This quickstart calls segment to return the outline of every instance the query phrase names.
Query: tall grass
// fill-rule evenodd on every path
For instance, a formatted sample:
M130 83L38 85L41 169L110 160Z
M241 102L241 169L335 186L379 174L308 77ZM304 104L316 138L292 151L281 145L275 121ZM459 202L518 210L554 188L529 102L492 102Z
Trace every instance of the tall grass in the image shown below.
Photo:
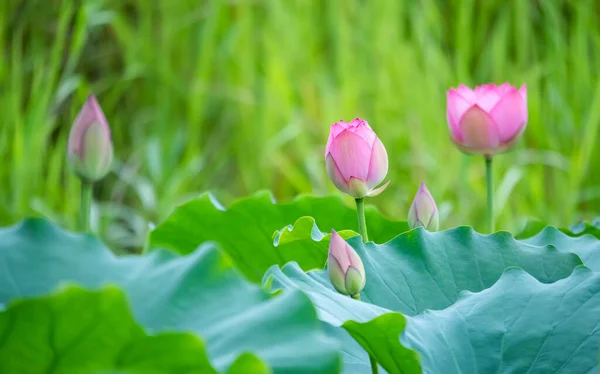
M516 151L495 158L497 227L515 231L529 216L565 226L579 219L588 219L600 212L600 133L600 15L594 0L562 1L485 0L441 1L280 0L66 1L5 1L0 12L0 41L5 58L0 59L0 222L9 223L31 214L44 214L68 226L74 225L78 203L76 180L66 171L65 144L71 122L89 90L96 92L112 127L118 160L114 174L96 189L97 209L106 217L95 225L121 246L138 246L148 222L158 222L178 203L200 191L212 188L224 201L268 187L279 198L288 198L299 193L327 194L334 191L324 172L323 149L330 123L359 116L367 119L382 139L389 152L391 188L372 202L393 217L404 218L419 182L424 179L442 209L442 227L468 223L483 229L485 191L483 159L461 155L449 142L445 114L445 90L460 83L510 82L529 85L529 125Z

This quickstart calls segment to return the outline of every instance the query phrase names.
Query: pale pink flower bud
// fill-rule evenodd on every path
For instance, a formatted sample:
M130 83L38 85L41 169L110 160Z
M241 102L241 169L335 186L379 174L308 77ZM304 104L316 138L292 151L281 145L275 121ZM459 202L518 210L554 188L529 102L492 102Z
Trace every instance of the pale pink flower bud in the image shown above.
M388 157L385 147L366 121L356 118L349 123L342 120L332 125L330 131L325 153L328 176L339 190L356 198L362 198L366 196L376 196L386 188L389 182L378 188L374 188L383 181L388 171Z
M410 228L423 227L430 231L437 231L439 228L439 213L435 201L424 183L421 183L420 187L414 199L409 211L408 222Z
M87 183L93 183L103 178L110 170L113 157L113 149L109 127L103 112L95 96L89 95L73 124L69 137L67 155L69 163L74 173Z
M336 290L342 294L352 296L359 294L365 286L366 280L365 270L362 261L354 249L334 230L332 230L331 238L328 255L328 272L330 280Z
M528 118L526 84L518 90L506 82L500 86L489 84L478 86L473 90L463 85L449 90L447 94L447 120L451 131L452 139L459 148L467 153L480 154L489 157L509 149L516 143L525 129Z

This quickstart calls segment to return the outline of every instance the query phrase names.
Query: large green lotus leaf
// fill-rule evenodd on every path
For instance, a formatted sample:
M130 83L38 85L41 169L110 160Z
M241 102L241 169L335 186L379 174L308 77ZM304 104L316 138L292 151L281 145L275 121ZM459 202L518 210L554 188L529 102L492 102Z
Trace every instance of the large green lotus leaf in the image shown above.
M331 326L334 332L339 325L351 335L345 335L339 327L334 334L344 342L344 373L369 373L368 356L356 349L357 342L375 357L388 373L486 373L491 372L530 373L591 373L597 370L598 348L600 341L600 274L578 265L569 277L550 283L542 283L521 269L509 267L494 285L475 293L460 291L454 303L438 310L425 310L414 316L403 315L385 308L338 294L313 272L303 273L297 266L289 265L280 272L272 271L273 287L281 287L288 290L298 288L306 292L317 306L320 318ZM412 289L395 289L394 294L397 311L405 308L404 298L411 295Z
M334 373L338 371L340 359L337 343L325 335L310 300L300 292L286 293L273 298L258 286L248 282L235 271L228 257L224 256L212 245L205 245L189 255L181 256L169 251L156 251L143 256L116 257L98 241L90 236L70 234L42 220L27 220L18 225L0 230L0 304L16 299L47 294L66 281L78 283L89 288L96 288L112 282L122 288L129 298L135 319L150 332L173 331L192 332L203 338L212 366L221 371L238 366L237 372L244 373L244 364L254 368L261 367L256 361L243 356L234 364L239 355L250 352L263 360L276 373Z
M163 333L150 337L133 319L123 292L114 286L94 292L75 287L70 287L52 295L33 299L16 300L10 303L7 310L0 313L0 373L37 374L100 373L109 371L134 374L177 374L216 373L210 364L203 344L195 335L187 333Z
M600 341L600 274L583 267L577 267L571 276L551 284L540 283L528 274L519 269L508 269L496 285L477 294L465 293L455 304L441 311L430 311L408 320L407 327L401 339L406 346L420 352L424 371L430 373L597 373Z
M265 191L253 196L237 200L226 209L213 199L210 194L205 194L178 207L168 219L151 232L148 248L169 248L184 254L192 252L201 243L208 241L217 241L233 260L236 266L252 281L260 282L265 271L272 265L283 265L290 261L295 261L305 270L324 267L327 256L327 241L315 245L306 240L279 241L277 231L286 226L294 224L300 217L311 216L317 221L321 229L328 233L333 229L340 230L348 229L358 231L356 211L344 204L341 198L333 196L325 197L302 196L288 203L275 203L271 195ZM366 207L369 237L378 242L384 242L409 229L406 222L394 222L385 218L372 207ZM273 244L274 234L277 245Z
M385 244L362 243L360 237L352 237L347 241L357 251L363 260L368 278L366 286L361 296L365 301L409 315L415 315L427 309L442 309L455 302L459 293L464 290L475 292L488 288L495 283L506 268L513 266L520 267L542 282L547 283L567 277L572 271L574 267L583 264L578 256L572 253L561 252L552 246L535 246L516 240L508 232L500 232L490 235L477 234L471 227L459 227L454 229L438 232L429 232L420 228L403 233ZM265 280L272 276L276 282L282 274L285 278L290 277L303 284L308 282L308 291L314 282L325 285L330 288L327 271L312 272L307 276L296 264L290 263L281 268L275 266L266 273Z
M588 234L581 236L573 237L553 227L546 227L538 234L530 238L522 240L525 243L538 246L541 245L551 245L555 247L560 251L565 252L572 252L578 255L582 260L585 266L595 271L600 271L600 240L593 236Z
M372 242L363 245L360 237L352 237L347 242L355 248L363 260L368 280L360 298L368 303L356 301L335 292L330 284L326 270L306 273L294 262L281 267L272 267L265 276L265 283L273 289L300 289L309 295L319 310L321 319L335 326L342 325L366 350L371 352L388 371L396 373L406 373L420 372L420 363L415 353L399 344L398 336L402 330L405 317L418 315L428 309L441 310L454 304L463 290L475 292L492 287L508 267L519 266L543 283L550 283L568 277L574 268L582 263L578 256L572 253L564 253L551 246L535 246L515 240L509 233L501 232L490 235L480 235L468 227L460 227L455 229L433 233L420 228L402 234L387 243L379 245ZM346 339L344 360L346 373L363 372L368 369L368 357L359 351ZM384 314L390 311L401 312L392 314Z

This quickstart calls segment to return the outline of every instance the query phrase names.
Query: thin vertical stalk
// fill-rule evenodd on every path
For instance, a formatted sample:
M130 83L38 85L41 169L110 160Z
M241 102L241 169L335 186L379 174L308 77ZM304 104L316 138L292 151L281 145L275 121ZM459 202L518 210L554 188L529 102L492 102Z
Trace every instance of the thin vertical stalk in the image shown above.
M81 186L81 195L80 218L80 229L82 232L89 233L90 231L90 222L91 206L93 185L94 184L82 181Z
M364 198L354 200L356 201L358 220L359 232L362 237L363 243L366 243L368 240L368 236L366 224L366 220L364 210Z
M491 233L494 231L494 210L493 204L494 206L493 197L493 179L492 156L486 156L485 159L486 170L487 204L487 216L488 232Z
M366 224L366 219L364 209L364 198L360 198L355 200L356 201L357 211L358 220L359 232L362 238L363 243L366 243L368 240L368 236ZM375 358L369 353L369 357L371 368L372 374L378 374L378 364ZM357 300L360 300L360 294L356 294L351 297Z
M369 355L369 359L371 367L371 370L372 374L377 374L379 373L378 368L378 364L375 358L370 354ZM360 295L358 294L354 294L356 295L352 295L351 297L356 300L360 300Z

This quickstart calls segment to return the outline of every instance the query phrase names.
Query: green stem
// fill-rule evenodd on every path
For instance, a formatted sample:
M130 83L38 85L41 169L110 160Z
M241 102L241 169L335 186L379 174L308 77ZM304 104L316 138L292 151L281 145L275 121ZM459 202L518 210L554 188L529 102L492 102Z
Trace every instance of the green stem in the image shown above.
M358 220L359 232L362 238L363 243L366 243L368 240L368 235L367 231L365 214L364 209L364 200L364 198L356 199L357 212ZM378 374L378 364L375 358L369 353L369 357L371 368L372 374ZM360 294L356 294L351 296L353 299L360 300Z
M372 374L378 374L378 365L376 360L369 352L369 359L371 367L371 370ZM356 295L351 295L352 298L356 300L360 300L360 295L358 294L354 294Z
M366 220L364 210L364 198L360 198L355 200L356 201L358 220L359 232L362 237L363 243L366 243L368 240L368 236L366 224Z
M82 182L81 187L81 196L80 219L81 225L80 229L82 232L89 233L90 231L90 218L91 208L92 194L93 184L84 182Z
M493 195L493 179L492 158L490 155L489 157L485 156L486 174L487 196L487 214L488 232L493 234L494 230L494 226Z

